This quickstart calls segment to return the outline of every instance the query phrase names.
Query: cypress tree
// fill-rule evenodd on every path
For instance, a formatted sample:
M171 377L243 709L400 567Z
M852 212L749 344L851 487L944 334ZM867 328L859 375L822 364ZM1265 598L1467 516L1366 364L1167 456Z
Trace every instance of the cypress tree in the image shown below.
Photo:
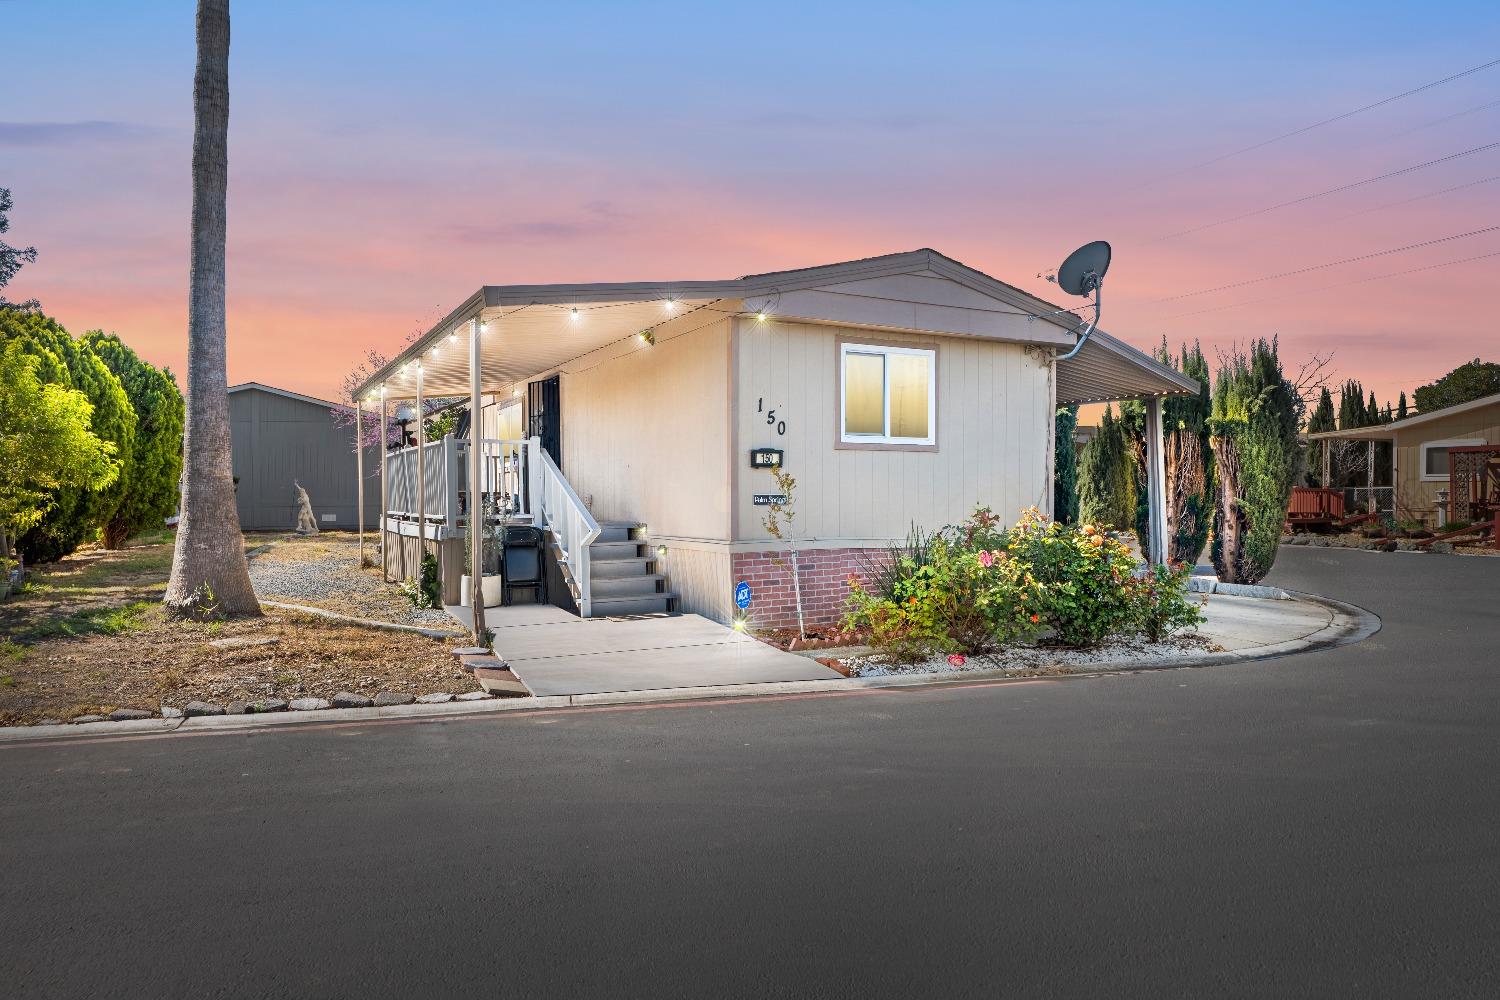
M1128 530L1133 527L1136 505L1136 477L1134 453L1121 420L1115 418L1111 407L1106 407L1097 435L1085 448L1078 469L1079 516L1081 521L1114 530Z
M1405 420L1408 416L1408 402L1404 390L1400 392L1396 414L1396 420Z
M1307 429L1310 434L1336 429L1336 423L1332 397L1326 385L1322 390L1316 407L1308 420ZM1323 454L1331 447L1328 441L1321 441L1314 444L1309 452L1309 459L1312 464L1308 475L1309 481L1326 488L1331 484L1322 482Z
M1055 417L1054 499L1053 519L1060 523L1073 523L1078 518L1078 456L1074 439L1077 422L1078 407L1074 405L1058 408Z

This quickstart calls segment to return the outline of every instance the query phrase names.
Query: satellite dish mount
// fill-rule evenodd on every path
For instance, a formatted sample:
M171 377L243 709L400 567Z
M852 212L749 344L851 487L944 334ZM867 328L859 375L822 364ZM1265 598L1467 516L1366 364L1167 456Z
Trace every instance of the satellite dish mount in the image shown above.
M1077 355L1098 325L1101 309L1100 294L1103 278L1109 267L1112 255L1110 244L1104 241L1095 241L1081 247L1068 256L1058 269L1056 281L1063 290L1073 295L1085 297L1093 296L1094 317L1086 323L1076 344L1068 353L1059 356L1056 360L1067 360Z

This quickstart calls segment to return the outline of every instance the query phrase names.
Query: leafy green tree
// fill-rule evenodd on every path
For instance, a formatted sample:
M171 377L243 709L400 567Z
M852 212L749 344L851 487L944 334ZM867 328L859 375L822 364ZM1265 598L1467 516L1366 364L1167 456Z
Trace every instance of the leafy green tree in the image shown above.
M9 340L0 347L0 598L9 592L10 539L40 523L59 496L71 491L104 489L118 473L119 465L113 458L113 443L102 440L90 430L91 406L83 393L56 382L44 382L37 372L44 366L41 358L27 352L20 340Z
M1226 359L1215 382L1209 423L1219 483L1219 502L1215 517L1213 560L1220 579L1232 583L1254 583L1262 579L1274 563L1291 491L1300 463L1298 436L1304 409L1294 386L1283 376L1276 339L1254 341L1248 354L1236 350Z
M105 547L118 548L131 536L148 527L160 526L176 507L181 468L184 401L170 372L157 369L144 361L115 335L96 330L85 334L84 341L120 381L138 421L132 455L122 476L122 501L102 527Z
M1078 406L1059 407L1055 415L1054 501L1053 516L1057 522L1066 524L1075 522L1078 517L1078 464L1077 449L1074 441L1077 424Z
M24 265L35 261L37 254L35 247L15 248L0 240L0 289L4 288L20 269ZM0 237L10 229L8 214L13 206L11 191L7 188L0 188ZM34 300L23 303L10 303L0 294L0 309L39 309L38 303Z
M1415 389L1414 400L1418 412L1425 413L1500 393L1500 363L1484 362L1477 358L1460 366L1434 382Z
M54 320L37 311L4 310L0 312L0 344L18 343L22 351L38 358L37 376L43 383L59 385L81 391L92 407L90 426L93 433L113 445L112 456L124 467L104 485L86 489L60 488L42 519L18 538L18 548L29 562L52 561L72 551L79 543L96 535L123 501L122 480L128 483L136 429L136 417L120 381L87 344L76 340Z
M1133 526L1136 507L1136 462L1133 448L1122 420L1115 417L1111 408L1107 406L1096 435L1084 449L1078 468L1079 515L1081 522L1117 530L1130 530Z

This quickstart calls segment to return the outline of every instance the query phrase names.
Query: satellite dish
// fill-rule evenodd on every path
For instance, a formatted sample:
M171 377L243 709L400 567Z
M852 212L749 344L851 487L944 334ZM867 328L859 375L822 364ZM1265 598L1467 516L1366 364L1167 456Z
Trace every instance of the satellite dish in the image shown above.
M1055 359L1059 361L1069 360L1079 353L1098 324L1101 311L1100 294L1102 280L1110 265L1112 254L1110 244L1104 241L1095 241L1081 247L1068 256L1057 271L1057 282L1062 289L1070 294L1084 297L1093 296L1094 315L1092 320L1086 323L1073 349Z
M1057 282L1062 289L1072 295L1087 296L1096 291L1110 265L1112 253L1110 243L1103 241L1095 241L1081 247L1068 256L1057 271Z

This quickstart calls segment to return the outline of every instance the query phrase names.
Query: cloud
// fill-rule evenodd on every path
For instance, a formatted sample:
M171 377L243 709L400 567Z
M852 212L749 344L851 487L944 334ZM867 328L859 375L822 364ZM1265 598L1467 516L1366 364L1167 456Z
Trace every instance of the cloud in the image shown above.
M0 147L34 147L38 148L135 141L153 136L160 129L133 123L110 121L48 122L0 122Z

